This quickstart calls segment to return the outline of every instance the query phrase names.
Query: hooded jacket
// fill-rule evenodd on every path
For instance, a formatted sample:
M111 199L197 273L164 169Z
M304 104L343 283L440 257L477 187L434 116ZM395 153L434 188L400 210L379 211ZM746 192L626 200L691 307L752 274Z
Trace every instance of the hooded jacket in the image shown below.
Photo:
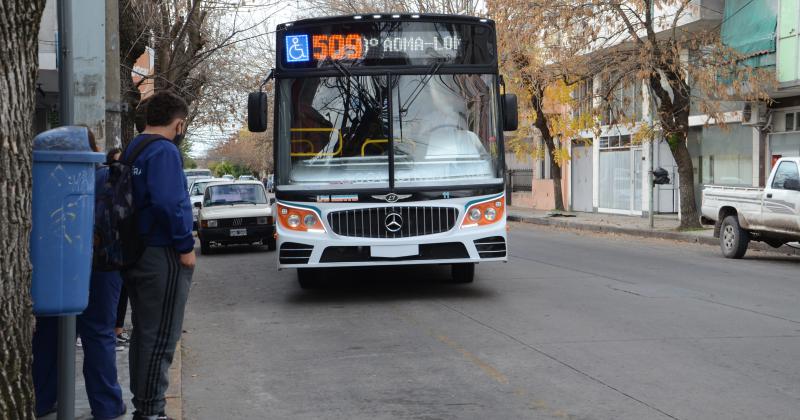
M172 247L181 254L194 250L194 239L192 235L192 213L190 200L180 152L175 144L167 138L150 143L139 155L133 163L133 200L138 213L139 232L144 236L146 245L156 247ZM137 135L126 149L122 159L126 160L137 144L145 139L149 135Z

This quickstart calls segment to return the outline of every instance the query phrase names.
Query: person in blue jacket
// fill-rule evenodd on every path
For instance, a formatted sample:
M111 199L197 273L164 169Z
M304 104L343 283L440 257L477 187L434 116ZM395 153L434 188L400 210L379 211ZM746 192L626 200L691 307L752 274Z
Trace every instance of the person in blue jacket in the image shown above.
M76 317L77 333L81 340L83 353L83 376L92 414L95 419L114 419L124 414L126 410L117 374L116 359L116 337L114 333L114 326L116 319L116 311L122 283L119 271L110 271L106 272L93 270L91 274L88 302L86 309ZM32 367L36 402L36 414L39 418L56 410L58 373L57 362L58 317L37 317L36 327L33 339L34 362ZM108 166L100 166L95 173L95 194L102 194L106 189L105 185L109 173ZM90 146L94 151L98 151L93 134L87 129ZM111 162L109 153L106 164Z
M185 102L173 93L162 91L149 98L146 111L146 125L144 131L133 139L123 154L123 162L143 141L148 143L133 163L133 197L138 216L139 232L143 237L146 247L141 257L135 265L122 273L132 309L132 332L130 340L130 381L136 420L150 420L165 419L165 395L168 385L168 370L172 362L177 342L181 335L184 313L195 263L194 240L192 233L192 211L179 146L185 131L188 108Z

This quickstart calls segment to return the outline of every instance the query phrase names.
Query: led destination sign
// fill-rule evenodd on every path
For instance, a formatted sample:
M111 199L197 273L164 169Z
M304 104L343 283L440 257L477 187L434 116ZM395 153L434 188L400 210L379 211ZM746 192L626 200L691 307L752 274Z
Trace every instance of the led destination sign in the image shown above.
M457 35L440 36L437 34L423 33L398 36L389 36L382 39L378 37L364 37L359 34L334 34L330 35L320 34L312 36L312 50L310 55L314 60L323 61L327 59L336 60L354 60L365 59L369 57L382 58L393 56L415 58L423 58L439 56L446 58L452 58L457 54L461 46L462 39Z
M426 65L437 62L445 64L490 64L494 62L494 38L491 28L481 25L456 24L427 22L395 22L392 26L365 22L360 24L324 25L315 27L293 29L292 33L284 33L282 63L286 68L309 68L333 66L335 62L349 66L407 65Z

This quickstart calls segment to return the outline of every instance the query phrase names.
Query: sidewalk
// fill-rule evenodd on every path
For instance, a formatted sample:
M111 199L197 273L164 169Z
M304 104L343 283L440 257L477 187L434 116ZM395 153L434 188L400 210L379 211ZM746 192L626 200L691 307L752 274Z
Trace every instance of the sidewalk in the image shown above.
M170 370L170 385L166 394L167 400L167 406L166 411L168 416L177 420L182 420L181 375L181 345L179 341L176 351L174 360ZM79 346L76 350L76 371L75 420L92 420L91 411L86 393L82 372L83 360L83 350ZM118 377L123 393L123 398L128 409L128 413L124 416L117 418L117 420L127 420L132 419L133 408L131 401L132 396L129 385L128 347L117 352L117 361ZM55 420L58 416L54 413L39 419L48 420Z
M580 231L620 234L639 237L662 239L715 246L719 246L719 239L713 237L713 228L709 227L705 229L692 231L677 231L679 221L676 215L656 215L654 221L654 228L650 229L648 218L639 216L631 216L597 213L569 212L561 212L557 213L513 206L508 208L508 220ZM800 255L800 250L785 246L776 249L759 242L751 242L750 247L757 250Z

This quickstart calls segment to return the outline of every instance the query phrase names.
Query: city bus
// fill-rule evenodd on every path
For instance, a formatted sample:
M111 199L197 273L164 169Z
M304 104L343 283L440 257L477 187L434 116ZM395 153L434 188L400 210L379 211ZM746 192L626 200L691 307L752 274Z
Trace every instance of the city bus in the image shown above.
M273 120L278 268L297 268L301 288L313 285L323 269L331 267L426 264L449 264L454 282L472 283L476 262L507 262L507 246L503 132L517 130L517 97L507 93L499 72L494 21L489 19L461 16L414 14L374 14L307 19L276 26L276 65L259 90L248 96L248 125L251 132L267 130L267 82L274 80Z

